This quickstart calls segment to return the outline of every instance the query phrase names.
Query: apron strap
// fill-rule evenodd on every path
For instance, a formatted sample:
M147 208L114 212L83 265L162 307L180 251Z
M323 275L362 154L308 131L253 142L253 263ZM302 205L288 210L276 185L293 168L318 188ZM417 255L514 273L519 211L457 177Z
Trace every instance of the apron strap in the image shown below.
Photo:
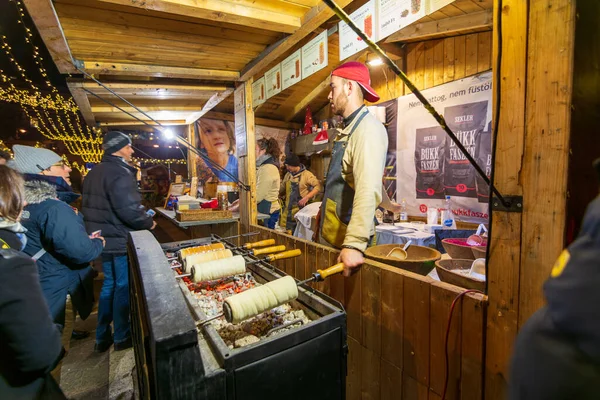
M365 113L364 111L359 117L356 123L352 128L348 136L350 137L359 125L364 118L369 112L367 108Z

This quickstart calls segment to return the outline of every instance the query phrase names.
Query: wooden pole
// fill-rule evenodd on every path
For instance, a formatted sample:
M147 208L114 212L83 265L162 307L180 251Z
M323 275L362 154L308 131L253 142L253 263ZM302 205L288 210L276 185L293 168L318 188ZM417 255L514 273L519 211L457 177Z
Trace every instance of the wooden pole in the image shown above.
M188 149L187 151L188 157L187 163L188 171L188 176L190 179L197 176L197 171L196 166L197 156L193 152ZM194 129L193 124L189 124L186 131L187 135L187 139L190 144L197 147L198 145L195 140ZM195 192L190 195L195 196Z
M533 312L543 305L542 284L547 278L554 262L564 245L567 162L569 155L568 143L570 136L570 102L572 91L574 28L574 2L567 0L541 1L502 0L502 10L494 1L494 87L500 84L500 100L494 92L494 105L500 103L499 128L497 134L494 184L504 195L523 195L523 214L493 211L488 272L488 297L485 373L485 399L506 399L508 375L514 341L521 326ZM502 50L500 81L495 77L499 45ZM502 43L498 41L498 16L501 16Z
M240 223L242 232L248 232L251 225L255 225L257 220L256 198L255 133L255 126L254 113L252 105L252 78L242 84L235 90L234 97L234 116L236 136L236 145L238 153L238 168L240 180L248 185L251 190L245 191L240 191ZM241 142L245 139L245 143Z

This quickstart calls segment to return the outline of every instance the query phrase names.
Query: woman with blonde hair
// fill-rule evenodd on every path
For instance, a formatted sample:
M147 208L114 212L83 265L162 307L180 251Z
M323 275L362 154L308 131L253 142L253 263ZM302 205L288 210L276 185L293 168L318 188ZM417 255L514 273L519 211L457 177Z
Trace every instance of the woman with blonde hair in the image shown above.
M31 258L22 252L27 241L24 228L19 222L23 211L25 194L23 178L15 171L0 164L0 399L35 399L39 398L64 399L64 395L50 374L64 354L61 342L61 333L53 322L39 282L37 266Z
M257 208L259 213L267 214L271 216L266 222L266 226L271 229L274 229L280 214L280 207L278 199L280 188L279 159L281 151L276 140L272 138L263 138L256 141L256 167L257 165L256 184Z

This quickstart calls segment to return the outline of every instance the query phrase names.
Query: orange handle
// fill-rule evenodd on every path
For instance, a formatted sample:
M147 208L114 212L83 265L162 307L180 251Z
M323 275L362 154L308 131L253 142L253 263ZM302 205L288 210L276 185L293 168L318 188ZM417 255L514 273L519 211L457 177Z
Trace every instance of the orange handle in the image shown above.
M279 253L270 255L266 257L266 261L270 262L272 261L291 258L296 257L301 255L302 253L300 249L294 249L292 250L286 251Z
M344 271L344 265L343 263L339 263L335 265L328 268L324 270L317 270L317 273L322 277L320 278L324 279L330 276L341 273Z
M260 247L275 245L275 239L266 239L268 240L264 240L256 242L250 242L243 245L244 250L245 249L250 249Z
M286 250L286 247L283 245L277 245L279 246L275 246L258 249L254 250L253 253L254 255L258 255L272 253L276 253L281 252Z

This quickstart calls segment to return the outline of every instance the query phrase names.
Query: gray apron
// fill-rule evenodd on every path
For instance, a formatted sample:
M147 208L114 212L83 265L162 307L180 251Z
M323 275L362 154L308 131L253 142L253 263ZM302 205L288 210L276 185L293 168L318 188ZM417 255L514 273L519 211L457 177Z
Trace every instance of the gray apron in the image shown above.
M350 221L355 193L354 189L342 178L342 164L347 144L351 136L367 114L368 110L365 110L357 117L358 119L350 131L348 137L348 141L335 141L327 174L326 179L323 199L320 211L321 212L319 231L321 240L333 247L337 248L341 248L346 234L347 227Z
M293 233L294 233L297 223L294 217L295 214L299 211L299 207L298 203L301 198L300 196L299 183L300 177L302 173L300 173L297 177L293 177L286 182L286 205L283 211L282 221L285 221L285 228Z

